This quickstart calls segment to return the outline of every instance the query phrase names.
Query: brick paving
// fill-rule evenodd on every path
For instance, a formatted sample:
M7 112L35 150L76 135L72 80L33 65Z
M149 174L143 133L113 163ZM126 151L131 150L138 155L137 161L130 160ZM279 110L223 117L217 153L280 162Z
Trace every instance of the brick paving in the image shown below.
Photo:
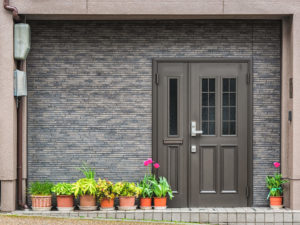
M245 225L243 224L252 225L256 224L259 225L289 225L296 224L300 225L300 210L280 209L275 210L265 207L246 207L242 208L171 208L164 210L145 210L123 211L80 211L67 212L53 211L38 212L34 211L16 211L10 214L15 215L40 216L52 217L83 218L112 219L146 221L168 221L186 223L192 223L228 225ZM130 224L127 220L125 224Z

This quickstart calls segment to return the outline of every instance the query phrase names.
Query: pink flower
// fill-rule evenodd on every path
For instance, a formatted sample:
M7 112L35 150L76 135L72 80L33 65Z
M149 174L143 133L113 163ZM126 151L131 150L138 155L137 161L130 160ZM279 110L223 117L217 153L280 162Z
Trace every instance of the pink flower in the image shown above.
M153 163L153 162L152 158L148 158L148 160L147 160L149 164Z
M158 163L155 163L154 166L154 168L158 169L160 166Z
M280 163L278 162L274 162L273 164L275 167L276 168L280 167Z
M144 162L144 166L148 166L149 165L149 161L147 160L145 161Z

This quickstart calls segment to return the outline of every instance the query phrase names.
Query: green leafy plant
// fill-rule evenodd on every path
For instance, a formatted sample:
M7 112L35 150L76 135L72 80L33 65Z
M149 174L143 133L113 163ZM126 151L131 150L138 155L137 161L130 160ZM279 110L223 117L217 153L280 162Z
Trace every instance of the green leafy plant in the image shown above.
M91 195L95 196L97 191L97 182L92 178L84 178L80 179L76 182L73 185L72 190L74 193L75 197L80 196L87 195Z
M111 181L105 180L103 178L103 180L99 178L99 179L97 183L97 196L99 197L100 201L105 198L109 199L113 199L115 198L115 194L113 190L113 183Z
M37 181L32 183L31 183L28 189L29 194L33 195L31 196L36 196L40 195L44 196L51 195L51 190L54 184L48 181L41 182Z
M115 196L128 197L138 197L140 193L140 189L134 184L136 183L124 182L117 182L113 187L113 192L117 195Z
M57 183L56 185L52 187L51 191L57 195L73 195L74 193L72 189L73 188L73 184L69 183Z
M84 163L81 168L78 168L79 171L82 172L85 177L86 178L91 179L95 179L95 174L96 176L95 170L90 167L85 163Z
M168 193L169 198L172 200L173 196L171 188L169 184L168 183L167 179L164 177L159 177L159 180L153 180L151 181L154 194L155 194L155 196L160 198L162 197L166 197Z
M268 197L269 198L271 196L282 196L283 192L282 185L283 184L288 182L288 180L283 180L282 178L282 174L277 173L273 176L267 176L266 179L267 186L270 191Z
M148 175L146 174L143 179L137 185L137 186L140 190L140 194L142 198L152 198L153 196L152 182L150 181L155 181L155 175L149 174L151 175Z

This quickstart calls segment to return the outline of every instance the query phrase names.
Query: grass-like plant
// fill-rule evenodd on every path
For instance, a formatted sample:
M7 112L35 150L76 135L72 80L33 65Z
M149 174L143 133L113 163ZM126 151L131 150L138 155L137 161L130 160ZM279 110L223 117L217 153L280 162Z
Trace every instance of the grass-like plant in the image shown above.
M87 195L91 195L95 196L97 191L97 182L92 178L84 178L80 179L76 182L73 185L72 190L74 193L75 197L80 196Z
M94 169L93 169L90 167L85 163L83 163L82 167L78 169L78 170L82 172L85 177L86 178L91 179L95 179L96 174Z
M153 191L156 197L160 198L162 197L166 197L168 193L169 199L170 197L171 201L174 196L173 196L171 188L169 184L168 183L167 179L164 177L159 177L159 179L158 181L156 180L151 181L153 189Z
M151 181L155 181L155 175L149 174L151 175L148 175L146 174L143 179L137 185L137 186L140 190L140 196L143 198L152 198L153 196L153 190Z
M37 182L33 182L29 185L28 192L30 194L33 196L47 196L52 194L51 190L53 186L53 183L46 181L42 182L36 181Z
M283 194L282 184L286 183L289 181L287 180L283 180L282 178L282 174L277 173L273 176L267 176L266 179L267 186L270 191L268 197L269 198L271 196L282 196Z
M57 195L73 195L74 193L73 189L72 191L73 185L74 184L68 183L57 183L56 185L52 187L52 192L56 194Z

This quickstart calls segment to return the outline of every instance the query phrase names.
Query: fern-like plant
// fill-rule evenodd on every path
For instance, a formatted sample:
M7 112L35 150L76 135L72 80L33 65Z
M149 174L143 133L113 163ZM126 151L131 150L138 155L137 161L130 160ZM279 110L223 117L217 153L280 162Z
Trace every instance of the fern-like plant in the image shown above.
M35 182L34 182L29 185L28 192L30 194L33 196L47 196L52 194L51 190L54 184L48 181L41 182L37 181Z

